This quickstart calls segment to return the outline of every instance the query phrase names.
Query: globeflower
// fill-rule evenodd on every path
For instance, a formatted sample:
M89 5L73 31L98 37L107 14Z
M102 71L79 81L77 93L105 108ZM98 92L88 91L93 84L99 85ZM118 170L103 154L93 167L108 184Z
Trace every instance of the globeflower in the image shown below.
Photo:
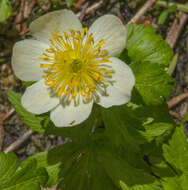
M103 107L108 108L114 105L121 105L126 103L130 100L131 92L135 82L134 76L129 66L119 59L113 56L118 54L125 48L126 40L126 30L119 18L112 15L106 15L99 18L93 23L89 29L83 28L80 22L71 10L60 10L52 12L40 17L32 22L30 26L30 31L34 39L26 39L16 43L13 49L12 64L13 71L17 77L24 81L38 81L27 88L22 97L21 102L24 108L28 111L35 114L42 114L50 111L50 117L55 126L60 127L74 126L86 120L90 114L94 103L101 105Z

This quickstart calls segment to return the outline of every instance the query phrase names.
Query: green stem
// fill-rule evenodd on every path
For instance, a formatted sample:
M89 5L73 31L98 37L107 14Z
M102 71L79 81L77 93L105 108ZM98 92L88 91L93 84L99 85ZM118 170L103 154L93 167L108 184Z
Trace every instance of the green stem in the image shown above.
M173 3L171 2L169 3L162 0L159 0L155 3L158 5L162 7L170 7L168 6L176 5L177 6L177 10L182 11L188 13L188 5L185 5L177 3Z
M167 71L167 75L168 74L171 76L173 73L176 67L178 59L178 54L175 54L171 62Z

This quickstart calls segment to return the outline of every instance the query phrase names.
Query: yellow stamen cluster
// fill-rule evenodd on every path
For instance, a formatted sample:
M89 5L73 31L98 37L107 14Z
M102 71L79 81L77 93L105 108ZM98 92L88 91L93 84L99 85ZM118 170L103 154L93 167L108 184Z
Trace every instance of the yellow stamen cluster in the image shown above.
M47 85L56 89L59 97L68 96L74 99L79 95L80 95L87 101L91 100L98 90L101 93L108 86L108 82L107 78L111 78L113 70L109 69L104 63L110 63L109 56L107 51L101 48L105 43L103 39L95 43L92 34L88 34L88 29L84 28L82 32L78 31L70 30L70 33L64 32L60 35L52 33L52 39L49 40L51 44L49 49L46 49L46 51L40 59L48 63L41 64L40 67L44 68L45 76L44 74L45 82Z

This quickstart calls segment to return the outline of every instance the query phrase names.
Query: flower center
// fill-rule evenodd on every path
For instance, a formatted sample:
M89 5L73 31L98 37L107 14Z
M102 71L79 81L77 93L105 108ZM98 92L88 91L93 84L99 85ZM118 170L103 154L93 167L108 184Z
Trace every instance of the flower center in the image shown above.
M111 82L113 71L108 64L112 61L109 60L108 52L106 50L102 50L102 45L103 47L106 42L102 39L95 43L92 34L88 34L88 29L84 28L82 32L78 31L70 30L70 33L62 32L62 35L52 33L52 39L49 40L51 44L49 49L46 49L46 51L40 59L48 63L41 64L40 67L44 69L44 76L46 85L55 88L59 97L62 97L63 101L70 101L73 99L78 101L81 96L83 101L88 102L99 97L99 92L102 96L107 95L106 88Z
M83 63L81 59L74 59L71 64L72 70L72 71L76 73L77 72L81 70L82 66Z

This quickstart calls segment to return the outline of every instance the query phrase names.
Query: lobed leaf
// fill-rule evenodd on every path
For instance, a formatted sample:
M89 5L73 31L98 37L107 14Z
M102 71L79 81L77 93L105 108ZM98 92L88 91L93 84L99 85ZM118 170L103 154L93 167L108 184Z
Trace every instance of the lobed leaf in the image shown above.
M171 164L173 166L177 173L181 174L181 172L183 172L188 173L188 141L186 136L184 132L184 128L183 126L181 127L177 127L172 137L169 141L169 145L164 144L163 147L163 154L167 162Z
M157 64L165 66L168 66L172 59L173 55L172 49L170 47L162 38L160 35L157 35L155 29L149 26L145 27L144 25L139 25L135 27L132 26L134 25L128 25L127 28L128 32L127 39L127 43L126 48L128 52L128 56L129 56L132 62L139 62L137 63L144 62L148 62Z
M36 162L35 160L31 160L24 166L22 167L21 168L17 158L14 153L7 153L9 154L0 153L0 189L3 190L41 190L40 185L45 184L48 178L48 176L45 169L43 168L36 168Z
M146 105L158 105L163 103L165 99L169 97L171 93L175 86L174 83L174 79L167 74L164 69L164 67L158 64L150 62L143 62L139 63L133 63L130 65L133 71L136 78L136 82L135 87L137 91L137 93L139 93L142 98L142 99Z

